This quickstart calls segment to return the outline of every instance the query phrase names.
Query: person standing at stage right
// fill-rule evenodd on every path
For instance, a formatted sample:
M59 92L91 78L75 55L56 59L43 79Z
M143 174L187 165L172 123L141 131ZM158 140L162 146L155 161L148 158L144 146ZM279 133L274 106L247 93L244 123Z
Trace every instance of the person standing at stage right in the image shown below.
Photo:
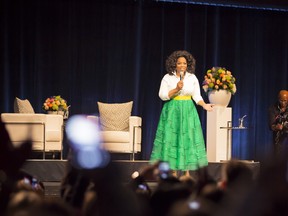
M269 111L269 124L270 130L274 131L273 132L273 141L275 153L278 155L281 154L285 154L285 152L288 152L288 91L286 90L281 90L278 94L278 99L276 103L270 106Z
M166 69L167 73L162 79L159 92L159 97L165 102L162 109L157 129L150 161L155 161L159 160L169 162L170 168L174 171L174 175L177 175L177 170L185 172L185 175L189 175L189 170L195 170L208 165L207 157L203 135L200 120L194 102L205 110L212 111L213 107L213 104L206 104L203 99L200 93L200 87L199 82L195 74L195 59L190 53L184 50L177 51L174 51L166 60Z

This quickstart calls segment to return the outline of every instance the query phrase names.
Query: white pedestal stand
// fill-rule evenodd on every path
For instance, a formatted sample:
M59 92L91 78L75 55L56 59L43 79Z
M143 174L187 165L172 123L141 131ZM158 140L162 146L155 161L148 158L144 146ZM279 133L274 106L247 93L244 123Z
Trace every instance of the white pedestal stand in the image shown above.
M206 140L207 144L206 143L208 162L219 162L223 160L229 160L231 157L231 149L228 145L231 145L231 130L224 130L220 128L223 127L227 127L227 122L232 122L232 109L231 107L227 107L215 106L211 112L207 112ZM227 145L227 140L228 140L228 144Z

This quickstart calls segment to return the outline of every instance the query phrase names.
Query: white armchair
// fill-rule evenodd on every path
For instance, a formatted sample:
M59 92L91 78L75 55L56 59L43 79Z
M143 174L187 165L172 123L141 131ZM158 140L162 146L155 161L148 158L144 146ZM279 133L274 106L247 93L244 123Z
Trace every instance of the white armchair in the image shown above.
M15 147L27 140L32 140L32 151L39 151L43 152L43 159L45 159L45 152L60 152L61 158L62 160L62 151L63 129L63 116L59 115L47 114L35 114L13 113L1 113L1 119L5 126L10 136L11 141Z
M103 148L112 153L130 153L131 155L130 159L134 161L135 159L135 153L140 152L141 152L141 144L142 138L141 140L142 127L141 129L142 123L142 118L138 116L130 116L129 119L129 130L127 131L107 130L103 130L100 132L103 146ZM100 126L100 118L97 116L87 116L87 118L97 122Z

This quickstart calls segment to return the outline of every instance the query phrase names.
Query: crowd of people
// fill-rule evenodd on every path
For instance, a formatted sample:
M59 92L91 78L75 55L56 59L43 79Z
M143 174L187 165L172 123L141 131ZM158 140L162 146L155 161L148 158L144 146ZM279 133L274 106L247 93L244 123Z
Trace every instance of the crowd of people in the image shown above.
M21 172L21 167L31 152L31 142L24 143L18 148L13 147L3 124L1 122L0 127L1 144L0 149L0 215L7 216L26 216L30 215L37 216L55 215L63 216L117 215L158 216L164 215L171 216L177 216L244 215L288 215L288 207L287 158L275 158L271 156L271 160L267 159L265 163L261 163L261 168L259 173L256 177L245 161L231 160L223 164L223 174L221 180L217 181L210 176L206 167L199 168L195 176L184 175L176 178L169 169L162 169L160 161L143 167L131 175L131 182L119 182L120 170L111 162L105 166L92 169L79 169L70 164L61 185L61 194L60 198L48 199L45 195L45 188L41 182L34 182L33 176ZM154 182L157 185L152 188L150 182Z

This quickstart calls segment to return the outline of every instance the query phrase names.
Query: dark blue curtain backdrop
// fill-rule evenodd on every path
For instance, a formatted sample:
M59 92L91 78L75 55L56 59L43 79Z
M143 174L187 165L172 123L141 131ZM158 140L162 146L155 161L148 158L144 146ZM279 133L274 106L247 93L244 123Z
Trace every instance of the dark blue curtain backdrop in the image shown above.
M0 58L1 112L13 112L13 101L16 96L30 101L36 112L41 113L41 105L48 96L61 94L71 105L71 114L97 114L97 101L108 102L119 102L134 101L133 114L143 116L143 134L142 159L149 159L162 104L158 96L160 82L165 72L164 67L165 59L172 51L182 49L190 51L197 60L196 75L201 83L206 70L214 66L223 66L232 71L237 80L237 93L233 96L229 106L232 107L233 126L238 125L238 118L246 114L245 123L249 130L233 131L233 145L232 154L235 158L260 161L261 157L271 151L271 134L268 128L267 111L270 104L277 100L277 94L280 89L288 89L288 12L273 11L162 2L128 0L124 1L52 0L30 0L26 1L2 0L0 4ZM206 137L206 112L198 107L205 137ZM207 98L202 90L204 98L207 102Z
M260 0L262 1L256 0L155 0L153 1L162 2L175 2L180 3L195 4L200 5L219 6L232 7L243 8L256 9L267 10L288 11L288 5L287 1L279 0Z

